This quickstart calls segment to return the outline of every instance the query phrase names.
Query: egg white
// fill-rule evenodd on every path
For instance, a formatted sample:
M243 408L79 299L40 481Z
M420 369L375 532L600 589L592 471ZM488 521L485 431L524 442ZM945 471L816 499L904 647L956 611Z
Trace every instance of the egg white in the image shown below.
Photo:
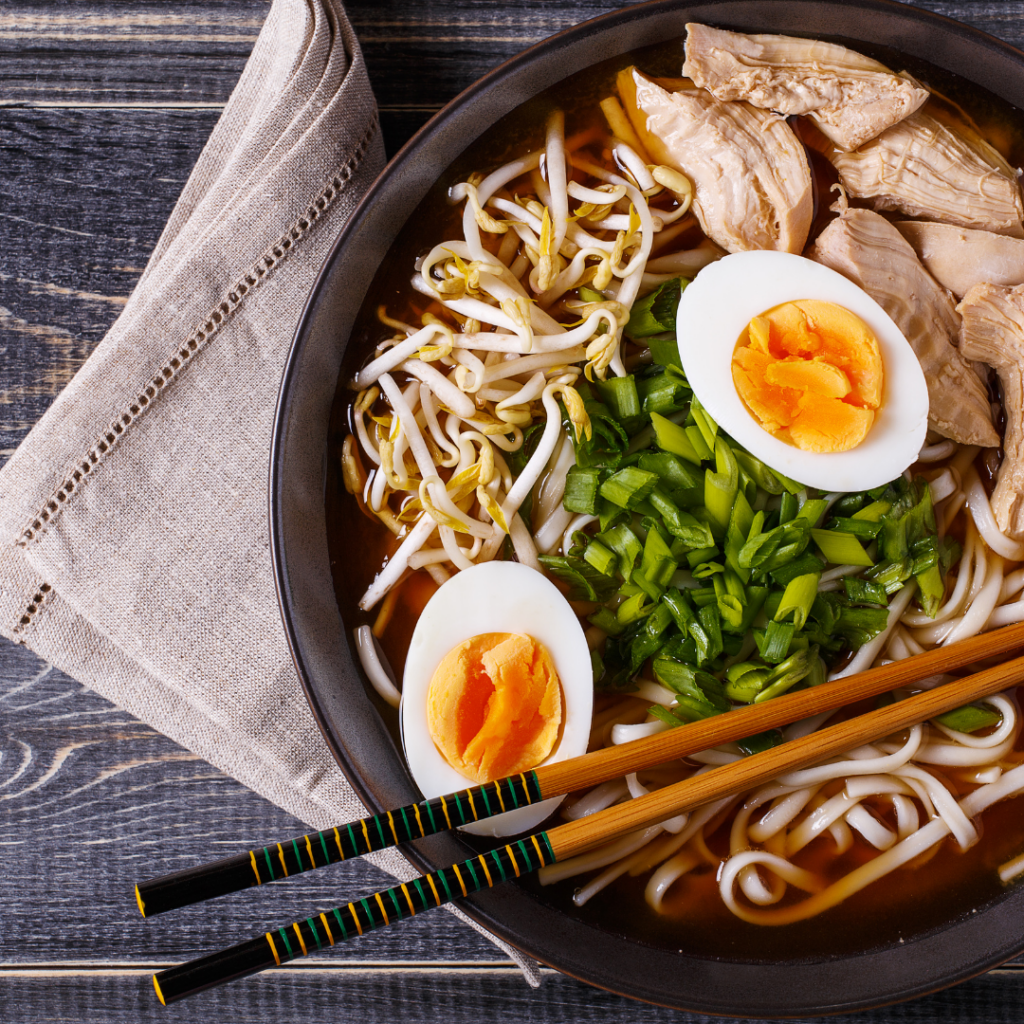
M427 696L432 675L443 658L453 647L475 635L498 632L528 635L544 645L552 657L562 688L564 702L562 736L544 764L584 754L589 740L593 703L593 676L588 646L578 619L559 590L538 571L516 562L487 562L462 571L441 586L427 604L417 621L406 660L400 711L403 743L411 774L427 799L477 785L451 767L431 740L427 722ZM482 835L503 836L535 829L564 798L556 797L466 826L464 830Z
M797 255L771 251L751 251L729 255L702 270L681 296L677 317L677 338L682 365L695 395L723 430L768 466L801 483L828 491L859 491L874 488L893 480L915 461L926 435L929 405L926 380L917 357L896 324L866 292L835 271ZM807 299L828 301L843 307L860 317L878 338L883 366L882 403L864 440L849 452L811 453L779 440L762 428L743 403L733 383L731 364L737 341L751 319L783 303Z

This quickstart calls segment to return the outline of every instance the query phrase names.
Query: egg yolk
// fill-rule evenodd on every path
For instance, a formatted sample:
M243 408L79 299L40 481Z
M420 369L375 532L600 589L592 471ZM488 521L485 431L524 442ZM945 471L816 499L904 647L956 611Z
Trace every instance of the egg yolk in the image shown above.
M753 318L739 339L732 361L732 377L739 396L759 424L772 435L803 450L822 454L847 451L863 442L882 400L883 369L878 341L868 326L855 314L836 304L815 299L787 302Z
M556 745L563 717L562 689L551 656L544 646L529 636L501 633L475 635L452 649L441 662L431 678L427 699L428 730L435 744L451 766L466 777L481 783L526 771L541 763Z

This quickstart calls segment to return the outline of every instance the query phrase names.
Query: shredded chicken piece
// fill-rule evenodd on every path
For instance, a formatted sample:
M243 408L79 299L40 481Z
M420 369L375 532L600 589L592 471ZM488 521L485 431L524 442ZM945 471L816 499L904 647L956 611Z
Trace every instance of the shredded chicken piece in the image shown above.
M811 175L804 148L784 119L745 103L722 103L707 92L690 87L672 93L632 68L619 73L619 90L633 126L653 159L684 172L694 183L693 208L706 235L729 252L763 249L800 253L806 243L813 212Z
M960 350L967 357L985 362L996 368L1002 387L1007 422L1003 444L1004 456L990 502L1000 530L1017 539L1024 537L1024 285L1009 287L982 282L972 287L957 308L963 319L960 338Z
M807 255L849 278L878 302L904 334L922 365L929 391L929 421L932 428L960 443L994 446L1000 441L992 424L990 403L977 373L955 346L961 323L949 295L928 275L911 247L892 224L873 211L850 208L823 230Z
M948 124L929 113L918 111L852 153L834 152L830 158L851 197L873 200L875 210L897 210L912 216L1019 237L1024 236L1024 210L1016 174L996 150L967 126Z
M747 35L693 23L687 25L686 58L682 73L723 101L743 100L757 107L792 115L810 115L822 131L839 149L852 151L917 110L928 98L929 92L910 79L896 74L880 63L838 44L773 34Z
M900 221L895 225L914 248L926 269L942 285L961 298L976 284L985 283L1012 286L1024 283L1024 240L990 232L925 221Z

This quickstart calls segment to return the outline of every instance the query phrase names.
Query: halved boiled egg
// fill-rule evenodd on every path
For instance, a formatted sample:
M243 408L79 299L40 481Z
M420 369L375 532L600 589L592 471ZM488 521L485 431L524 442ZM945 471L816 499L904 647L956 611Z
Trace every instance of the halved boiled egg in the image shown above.
M585 753L589 739L593 701L593 680L589 650L581 625L562 593L538 571L516 562L488 562L459 572L433 595L417 621L406 658L400 714L405 753L413 777L427 799ZM535 829L563 798L553 798L466 826L468 832L501 836Z
M734 253L702 270L682 294L677 317L677 337L683 368L696 396L722 429L768 466L801 483L828 491L864 491L891 481L915 461L926 435L929 408L927 386L918 358L894 322L867 293L835 271L800 256L772 251Z

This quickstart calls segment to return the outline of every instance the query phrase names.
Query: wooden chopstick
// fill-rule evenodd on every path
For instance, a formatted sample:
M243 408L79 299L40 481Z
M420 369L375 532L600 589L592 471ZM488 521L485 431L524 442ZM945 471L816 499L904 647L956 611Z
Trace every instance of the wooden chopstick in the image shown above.
M659 822L710 801L743 792L784 773L807 767L847 750L884 737L1024 681L1024 656L913 696L766 751L714 769L623 804L568 823L372 895L224 950L154 975L154 985L161 1002L170 1003L204 989L244 977L353 936L386 925L505 880L586 851L622 835Z
M661 733L552 764L518 775L251 851L139 883L136 887L137 906L146 917L287 877L480 820L516 807L598 784L643 769L835 709L1024 646L1024 623L1019 623L884 666Z

